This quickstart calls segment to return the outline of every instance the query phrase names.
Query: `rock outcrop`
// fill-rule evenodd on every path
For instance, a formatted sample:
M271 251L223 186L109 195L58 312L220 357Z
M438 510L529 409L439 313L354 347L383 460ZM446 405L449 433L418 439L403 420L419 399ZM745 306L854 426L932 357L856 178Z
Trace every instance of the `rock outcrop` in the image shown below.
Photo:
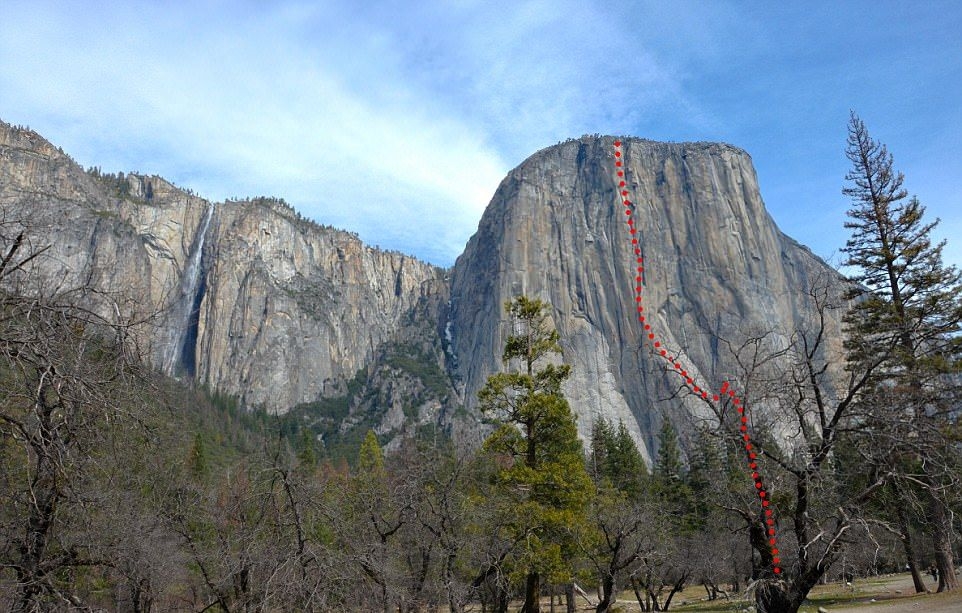
M448 298L442 270L408 256L367 247L349 233L324 229L297 220L292 210L274 201L262 200L219 205L211 232L209 251L205 254L206 290L200 304L196 349L196 378L245 399L248 404L265 406L282 411L297 404L341 392L345 381L373 362L382 344L403 341L397 334L421 301L442 302Z

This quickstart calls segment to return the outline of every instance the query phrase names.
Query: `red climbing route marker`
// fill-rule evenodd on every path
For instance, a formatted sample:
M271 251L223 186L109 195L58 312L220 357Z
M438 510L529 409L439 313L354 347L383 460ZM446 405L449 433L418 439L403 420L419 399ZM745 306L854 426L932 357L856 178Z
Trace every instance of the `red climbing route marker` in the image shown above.
M626 226L637 274L633 276L633 305L637 312L639 325L650 343L653 355L664 360L669 366L668 373L677 376L695 394L705 400L717 404L727 397L739 414L738 428L748 461L748 465L767 528L768 541L773 561L773 572L777 575L782 572L776 538L775 523L768 494L758 469L757 456L749 430L749 414L741 398L737 396L729 381L723 381L718 394L709 394L707 385L698 383L659 337L645 315L643 295L643 275L646 271L640 243L637 237L636 211L627 188L625 169L626 152L621 139L613 142L618 191L624 209Z

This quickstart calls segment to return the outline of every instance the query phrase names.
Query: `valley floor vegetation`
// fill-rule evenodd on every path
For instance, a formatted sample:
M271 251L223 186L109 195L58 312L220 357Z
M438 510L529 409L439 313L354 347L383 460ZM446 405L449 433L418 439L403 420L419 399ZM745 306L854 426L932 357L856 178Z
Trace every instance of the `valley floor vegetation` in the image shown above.
M585 444L579 438L574 413L561 391L568 372L547 303L521 296L505 304L512 331L505 343L502 371L491 376L477 399L491 432L479 450L460 449L433 428L385 456L372 430L349 457L332 457L308 430L276 417L241 412L229 398L166 379L147 368L138 346L138 320L120 297L85 288L62 288L43 280L34 268L46 251L16 219L0 222L0 608L13 611L104 610L129 611L520 611L625 609L656 611L673 610L697 588L706 602L749 598L759 613L797 612L817 584L908 569L915 592L958 590L962 458L959 416L962 303L959 271L943 264L921 204L907 196L889 155L854 114L849 125L850 240L845 249L854 283L815 279L807 290L822 320L771 341L776 331L747 331L742 339L723 339L755 414L751 425L758 464L748 469L737 412L729 402L707 403L702 417L683 422L667 411L658 417L657 454L649 469L625 424L597 419ZM845 363L832 362L824 315L835 308L846 311ZM753 489L750 470L764 471L773 514L766 513Z

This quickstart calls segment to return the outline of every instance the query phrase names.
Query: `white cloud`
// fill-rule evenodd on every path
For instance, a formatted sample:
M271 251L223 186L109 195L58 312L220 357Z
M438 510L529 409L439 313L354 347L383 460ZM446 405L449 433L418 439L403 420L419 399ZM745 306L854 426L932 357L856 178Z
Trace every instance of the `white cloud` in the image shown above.
M858 31L842 9L749 9L738 3L641 2L606 5L569 0L492 3L478 0L407 2L249 2L81 3L4 0L0 28L0 118L30 125L85 163L113 170L153 171L212 198L266 194L282 196L310 217L360 233L363 239L447 265L460 251L505 172L535 150L583 133L631 134L663 140L725 140L748 149L758 163L774 217L794 223L791 209L836 206L840 176L819 188L799 178L826 176L826 151L841 152L847 109L869 107L875 125L903 125L905 142L890 142L898 160L909 161L903 151L920 151L917 163L904 166L907 177L922 179L936 196L924 200L950 224L959 217L946 180L923 178L919 169L938 168L951 178L959 147L959 79L960 54L950 54L962 11L902 17L928 36L852 54L850 37L886 35L884 10ZM880 67L910 51L919 70L891 75L893 96L877 96L873 85ZM784 228L823 254L839 247L824 231L812 232L803 224ZM931 134L933 127L944 126L941 141Z
M4 111L23 116L85 163L112 169L154 171L214 199L267 193L283 197L317 220L359 232L364 239L448 265L460 251L506 170L537 149L585 132L629 132L632 119L652 101L680 95L672 79L641 46L618 29L614 14L602 14L580 3L526 2L503 9L467 2L452 6L399 7L388 4L357 9L352 3L255 5L236 12L226 5L132 6L121 3L101 10L18 4L3 29L0 99Z
M210 22L178 23L158 11L117 10L108 14L27 14L2 32L4 64L0 69L0 102L5 109L40 118L38 127L86 163L113 169L156 171L214 198L266 193L283 196L320 221L358 231L371 242L415 253L448 265L460 251L507 168L481 132L452 113L447 113L422 92L404 92L405 75L384 70L396 61L390 42L376 35L335 43L298 40L299 32L288 31L290 12L224 22L207 33ZM366 88L350 70L367 62L379 65L366 69L378 83ZM45 44L41 41L65 41L65 45ZM78 35L81 30L93 33L89 39Z

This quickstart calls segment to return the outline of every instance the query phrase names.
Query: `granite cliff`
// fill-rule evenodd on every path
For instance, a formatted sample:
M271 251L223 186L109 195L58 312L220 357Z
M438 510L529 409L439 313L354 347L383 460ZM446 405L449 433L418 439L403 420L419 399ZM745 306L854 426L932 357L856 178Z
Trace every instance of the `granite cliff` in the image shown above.
M425 385L390 365L398 355L417 354L439 371L444 367L435 306L448 300L443 270L408 256L367 247L356 236L304 220L281 200L265 198L214 204L155 176L101 174L97 169L86 170L34 132L0 123L0 198L5 220L21 221L34 245L48 247L39 261L48 289L51 283L63 288L88 286L119 298L120 307L133 319L146 319L139 338L146 357L159 369L237 397L243 406L282 412L319 399L347 395L349 380L377 380L386 390L359 390L351 411L374 411L381 419L356 420L380 428L386 434L403 426L397 414L402 407L418 421L436 421L450 389L435 389L418 405L408 406ZM366 398L380 394L383 405L372 408Z
M519 292L551 302L565 355L573 373L564 390L579 419L579 430L586 434L599 416L625 421L650 459L662 416L697 413L706 407L692 398L664 401L677 391L677 381L664 375L664 362L653 357L636 319L632 277L634 262L615 176L613 137L585 137L542 150L511 171L503 181L453 270L449 319L460 376L469 405L488 374L500 366L502 303ZM815 317L807 290L821 277L838 277L823 261L780 232L764 207L749 154L729 145L705 143L661 143L629 138L624 142L626 183L635 207L634 217L645 262L644 296L648 318L658 336L698 380L714 386L737 371L720 338L736 341L754 333L770 332L773 345L784 344L791 333L812 323ZM829 327L838 332L837 319Z
M160 370L238 397L243 405L281 413L292 410L327 438L372 427L390 439L424 425L448 428L462 441L478 441L483 431L476 414L476 391L500 364L503 302L521 292L550 301L573 377L565 389L585 434L599 415L627 423L650 458L659 421L666 412L698 412L698 403L662 402L674 389L642 342L632 310L631 256L613 173L611 137L581 137L540 151L507 174L453 270L445 271L408 256L366 247L354 235L306 221L280 200L263 198L214 204L153 175L106 175L82 168L36 133L0 123L0 200L6 220L22 220L34 244L51 245L42 262L45 278L64 287L86 284L117 296L132 316L151 316L140 340L150 361ZM832 269L779 231L764 208L749 155L732 146L701 143L667 144L627 138L624 146L627 176L646 260L645 301L660 337L707 383L719 382L731 370L716 338L734 338L752 328L790 332L813 318L805 295L811 282Z

